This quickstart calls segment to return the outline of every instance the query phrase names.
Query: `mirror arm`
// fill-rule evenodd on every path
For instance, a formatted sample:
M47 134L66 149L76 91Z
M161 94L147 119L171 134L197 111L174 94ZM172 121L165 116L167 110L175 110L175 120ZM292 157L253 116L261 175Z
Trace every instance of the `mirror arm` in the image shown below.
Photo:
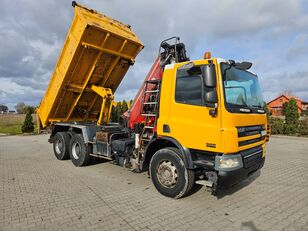
M214 108L211 108L209 111L209 115L213 116L211 117L216 117L217 113L218 104L216 102L214 105Z

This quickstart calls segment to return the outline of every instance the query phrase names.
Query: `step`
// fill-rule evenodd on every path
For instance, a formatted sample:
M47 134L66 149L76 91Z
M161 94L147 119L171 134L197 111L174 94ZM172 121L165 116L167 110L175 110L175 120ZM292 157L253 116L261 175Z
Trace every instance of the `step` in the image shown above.
M151 139L142 138L141 141L150 141Z
M209 187L213 187L213 185L214 183L210 181L204 180L199 180L195 181L195 183L201 185Z
M140 114L143 116L152 116L153 117L158 115L155 114Z
M113 160L113 159L107 156L102 154L98 154L90 153L90 157L91 156L95 157L109 160Z
M145 93L157 93L161 91L159 90L149 90L145 91Z
M147 80L146 83L154 83L152 84L156 83L160 83L162 81L160 80Z
M159 102L144 102L146 103L142 103L145 104L157 104Z

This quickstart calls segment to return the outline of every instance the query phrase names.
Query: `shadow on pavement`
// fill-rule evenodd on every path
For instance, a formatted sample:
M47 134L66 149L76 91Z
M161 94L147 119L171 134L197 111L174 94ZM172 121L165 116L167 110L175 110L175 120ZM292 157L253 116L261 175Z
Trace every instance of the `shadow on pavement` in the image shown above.
M236 192L247 186L257 179L260 175L260 170L259 170L243 181L235 185L230 188L222 189L218 189L215 196L218 198L216 199L221 199L225 196L231 195ZM186 197L190 196L196 193L201 189L206 190L204 186L196 184L195 184L191 191L184 197ZM209 192L208 192L209 194L211 193Z
M229 188L223 189L218 189L215 196L218 198L216 199L221 199L226 196L231 195L236 192L241 190L243 188L254 182L260 175L260 170L259 170L253 174L243 181ZM99 158L93 158L89 164L88 163L89 166L101 164L112 163L112 161L110 160ZM200 190L202 189L206 190L204 186L202 185L195 184L192 189L185 197L191 196L192 195L196 193ZM247 225L246 223L243 225ZM211 193L209 192L208 192L209 194Z
M88 165L89 166L100 164L111 162L113 161L101 158L95 158L93 157L91 161Z
M206 189L202 187L204 186L202 185L195 184L189 193L183 197L188 197L196 193L203 188L204 190Z
M259 229L258 229L252 221L247 221L249 222L242 222L241 225L242 227L246 227L250 229L252 231L263 231Z
M253 174L243 181L229 188L223 189L219 189L216 194L217 199L220 199L224 197L225 196L231 195L236 192L247 186L257 179L260 175L260 170L259 170Z

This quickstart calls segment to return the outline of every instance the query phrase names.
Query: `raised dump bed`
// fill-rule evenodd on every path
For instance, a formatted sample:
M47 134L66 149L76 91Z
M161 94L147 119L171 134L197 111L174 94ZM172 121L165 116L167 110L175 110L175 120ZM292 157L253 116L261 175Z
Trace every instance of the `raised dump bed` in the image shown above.
M103 93L110 97L116 90L128 69L134 62L135 58L143 46L137 37L131 30L130 26L122 23L95 11L73 3L75 10L75 15L59 58L44 97L43 98L37 111L38 118L40 122L40 127L44 128L51 123L56 122L89 121L97 121L100 119L101 109L104 100Z

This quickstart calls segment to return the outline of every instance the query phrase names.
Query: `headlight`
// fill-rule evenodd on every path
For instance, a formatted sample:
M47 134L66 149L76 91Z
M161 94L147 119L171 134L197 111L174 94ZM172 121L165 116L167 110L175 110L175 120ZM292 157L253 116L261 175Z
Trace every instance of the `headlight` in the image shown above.
M219 167L222 168L233 168L239 166L239 162L238 158L232 158L230 159L220 159L219 162Z
M242 159L240 155L225 155L221 156L216 156L215 165L215 169L218 170L232 170L240 168L243 166Z

